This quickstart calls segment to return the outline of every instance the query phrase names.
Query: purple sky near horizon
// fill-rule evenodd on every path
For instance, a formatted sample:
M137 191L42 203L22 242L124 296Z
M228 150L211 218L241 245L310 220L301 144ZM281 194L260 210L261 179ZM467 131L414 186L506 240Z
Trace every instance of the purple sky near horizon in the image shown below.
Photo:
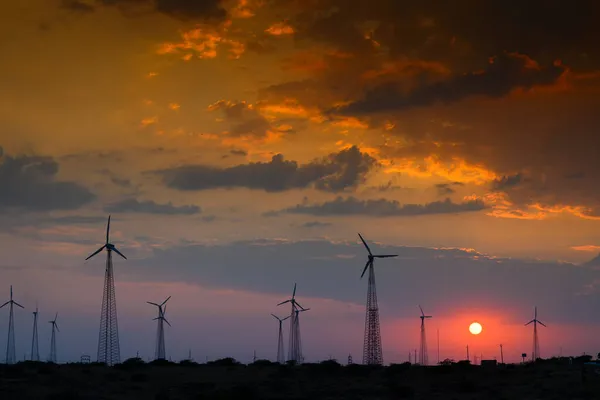
M398 258L375 263L385 363L403 362L419 344L419 303L433 318L427 322L429 358L437 361L436 331L440 330L440 358L462 359L466 345L485 358L499 357L499 343L504 345L506 360L519 361L521 352L531 353L531 330L524 325L538 306L542 356L599 352L597 313L600 302L600 232L599 149L600 59L597 54L599 5L589 0L576 3L531 1L519 6L463 0L450 7L392 0L374 0L349 7L340 0L213 0L195 3L167 0L34 0L4 4L0 16L0 233L0 302L8 301L10 284L25 310L15 309L18 359L30 353L32 310L40 306L40 356L47 358L51 316L59 312L58 361L76 361L83 353L96 357L105 256L83 260L103 243L107 215L112 214L112 241L130 260L115 260L116 290L122 359L134 356L153 357L156 328L153 307L145 303L173 296L168 305L167 355L179 360L191 353L197 361L231 356L248 363L255 349L259 358L275 359L277 324L269 313L287 314L277 303L287 299L297 281L299 301L312 309L301 316L303 350L307 360L361 358L367 281L359 278L367 256L356 235L359 231L378 251L399 253ZM8 309L0 309L0 360L5 355ZM471 321L480 321L485 329L478 338L467 332Z

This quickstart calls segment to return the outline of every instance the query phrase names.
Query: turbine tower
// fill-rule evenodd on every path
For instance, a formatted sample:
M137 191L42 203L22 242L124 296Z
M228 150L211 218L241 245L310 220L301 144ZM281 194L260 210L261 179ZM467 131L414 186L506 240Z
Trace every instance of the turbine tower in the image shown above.
M109 242L110 222L111 218L109 214L106 233L106 242L103 246L86 258L88 260L96 255L106 248L107 254L105 276L101 314L98 348L97 361L111 366L120 362L120 352L115 291L113 271L112 254L113 251L125 259L127 259L114 245Z
M420 338L420 342L419 365L428 365L428 356L426 338L425 324L424 321L428 318L432 318L432 316L425 315L420 305L419 306L421 313L420 319L421 319Z
M294 285L293 293L291 298L278 304L278 306L287 303L291 303L290 324L289 342L288 353L288 361L293 361L297 363L301 362L299 350L300 346L298 341L299 339L296 334L296 317L297 315L296 310L299 309L303 310L304 308L295 300L296 286L296 282Z
M278 335L277 358L277 362L281 364L285 363L284 345L282 323L287 319L291 317L289 316L288 316L282 319L273 314L271 314L274 318L278 320L279 326L278 331Z
M39 353L38 338L38 330L37 326L38 318L38 313L39 315L37 304L36 306L36 310L32 313L34 317L33 324L33 330L31 350L31 361L40 361Z
M363 237L358 234L368 253L368 259L361 275L363 277L367 269L369 269L368 287L366 308L365 328L363 350L363 364L372 365L382 365L383 361L381 337L380 331L379 314L377 299L374 268L374 258L384 258L395 257L398 255L373 255L369 247Z
M537 307L535 307L534 310L534 319L533 319L526 324L524 325L526 326L532 323L533 323L533 341L532 362L536 362L539 357L540 359L540 349L537 330L537 324L539 324L545 327L546 327L546 325L537 319Z
M171 297L170 295L166 300L159 304L151 302L147 302L147 303L158 307L158 316L152 320L157 320L157 334L156 341L155 360L162 360L166 359L165 341L164 330L164 322L171 326L169 322L165 318L166 308L166 303ZM163 310L164 305L165 309Z
M6 364L13 364L16 362L15 347L14 321L13 309L13 305L17 305L18 307L25 308L21 305L13 300L13 295L12 284L10 287L10 300L3 304L0 308L2 308L7 305L9 305L9 319L8 336L6 352Z
M295 322L294 327L295 331L297 354L297 362L301 364L304 360L304 359L302 351L302 346L300 330L300 326L299 313L301 312L310 311L310 307L305 309L296 309L295 312Z
M59 330L56 322L58 314L57 312L54 320L48 322L53 325L52 326L51 341L51 347L49 359L49 362L56 363L57 363L57 359L56 338L56 331L60 331Z

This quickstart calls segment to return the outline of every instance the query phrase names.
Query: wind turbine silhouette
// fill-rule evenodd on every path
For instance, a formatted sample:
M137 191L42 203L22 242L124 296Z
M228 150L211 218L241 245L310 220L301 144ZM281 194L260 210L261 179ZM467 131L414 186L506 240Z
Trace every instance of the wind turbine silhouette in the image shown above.
M6 354L6 364L13 364L16 362L15 347L14 321L13 304L24 309L24 307L15 301L13 299L13 290L11 284L10 289L10 300L4 303L0 308L2 308L7 305L9 305L9 324L7 345Z
M420 305L419 306L421 313L420 320L421 318L421 325L420 350L420 354L419 365L428 365L428 355L426 339L425 325L424 321L428 318L432 318L432 316L425 315Z
M398 255L373 255L369 247L363 237L358 234L368 253L368 259L361 275L361 280L368 268L369 270L368 287L366 308L365 331L363 349L363 364L372 365L383 365L383 360L379 318L374 269L374 258L386 258L395 257Z
M281 364L285 363L284 349L283 336L283 332L282 327L283 321L287 320L291 316L288 316L282 319L273 314L271 314L274 318L278 320L279 325L278 332L278 337L277 358L277 362Z
M96 255L106 248L107 254L103 295L99 336L97 361L111 366L120 362L120 351L115 291L112 257L113 250L124 259L128 259L109 241L111 215L108 219L105 244L85 259L88 260Z
M537 331L537 324L539 324L545 327L547 327L546 325L537 319L537 307L538 306L534 307L534 317L532 320L525 324L525 326L529 325L529 324L533 323L533 344L532 361L535 362L539 357L540 359L540 349Z
M51 347L49 361L53 363L57 363L57 359L56 338L56 331L60 331L59 330L56 322L58 314L57 312L54 320L48 322L52 324L51 343Z
M146 302L149 304L154 305L158 307L158 316L152 320L158 320L157 327L157 336L155 356L157 360L160 359L166 359L166 354L164 332L164 326L163 322L165 322L170 326L171 326L169 322L165 319L166 307L166 303L171 297L170 295L166 300L159 304L151 302ZM164 311L163 306L165 306Z
M296 335L296 318L297 314L296 311L298 308L304 310L304 309L295 299L296 288L297 286L295 282L294 286L293 293L291 298L276 305L279 306L287 303L291 303L290 326L288 356L288 361L300 362L299 357L299 346L298 339Z

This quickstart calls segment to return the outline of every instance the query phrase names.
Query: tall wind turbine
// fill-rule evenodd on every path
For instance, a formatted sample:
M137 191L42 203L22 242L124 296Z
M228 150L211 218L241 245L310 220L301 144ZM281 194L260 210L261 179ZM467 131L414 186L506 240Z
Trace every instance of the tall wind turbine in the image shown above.
M300 358L298 338L296 335L295 323L297 314L296 311L298 309L305 309L295 300L296 286L296 282L294 285L293 293L291 298L278 304L278 306L287 303L291 303L290 324L289 342L288 355L288 361L293 361L297 363L301 362Z
M428 356L426 338L425 324L424 321L428 318L432 318L432 316L425 315L420 305L419 306L421 313L420 320L421 318L420 339L420 344L419 365L428 365Z
M537 307L535 307L534 310L534 319L533 319L526 324L524 325L526 326L532 323L533 323L533 341L532 362L536 362L538 358L541 358L540 353L540 349L537 330L537 324L539 324L545 327L547 327L546 325L537 319Z
M88 260L96 255L106 248L107 254L104 285L99 336L97 361L105 363L110 366L120 362L120 352L116 304L112 256L113 251L125 259L128 259L109 241L110 225L110 214L108 220L106 234L106 242L103 246L86 258Z
M167 301L172 297L170 295L166 300L159 304L151 302L147 302L147 303L158 307L158 316L152 320L157 320L157 329L156 344L155 357L157 360L166 359L165 339L164 332L164 322L171 326L169 322L165 319L166 305ZM162 307L165 306L165 309Z
M37 326L38 318L38 308L36 304L36 310L32 313L34 317L33 324L33 330L31 350L31 361L40 361L39 355L38 336L38 330Z
M60 331L59 330L56 322L58 314L57 312L54 320L48 322L53 325L52 326L51 341L51 347L49 359L49 362L56 363L57 361L56 337L56 331Z
M6 364L13 364L16 362L15 347L14 321L13 309L13 305L17 305L18 307L25 308L21 305L13 300L13 295L12 284L10 287L10 300L3 304L0 308L2 308L7 305L9 305L9 321L8 336L6 352Z
M278 335L277 358L277 362L281 364L285 363L283 333L282 327L283 321L291 317L289 316L288 316L282 319L273 314L271 314L274 318L278 320Z
M361 279L369 268L368 289L366 307L365 329L363 351L363 364L374 365L382 365L383 361L381 337L380 331L379 314L377 299L374 268L374 258L386 258L395 257L398 255L373 255L369 247L363 237L358 234L368 253L368 259L361 275Z

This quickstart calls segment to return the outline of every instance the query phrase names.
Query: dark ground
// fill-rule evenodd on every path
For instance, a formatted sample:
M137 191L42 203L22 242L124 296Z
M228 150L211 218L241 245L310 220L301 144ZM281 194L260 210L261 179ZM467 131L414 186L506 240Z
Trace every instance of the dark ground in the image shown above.
M166 362L145 364L132 359L112 368L94 364L67 364L61 365L27 362L9 366L0 364L0 400L54 399L59 400L92 399L147 399L151 400L202 399L415 399L589 399L600 398L600 376L590 367L583 368L583 363L569 364L566 359L542 362L535 365L514 365L486 367L456 364L432 367L422 367L403 364L386 367L342 366L333 361L299 366L289 366L260 361L250 365L240 365L230 358L207 364L196 364L185 362L178 364Z

